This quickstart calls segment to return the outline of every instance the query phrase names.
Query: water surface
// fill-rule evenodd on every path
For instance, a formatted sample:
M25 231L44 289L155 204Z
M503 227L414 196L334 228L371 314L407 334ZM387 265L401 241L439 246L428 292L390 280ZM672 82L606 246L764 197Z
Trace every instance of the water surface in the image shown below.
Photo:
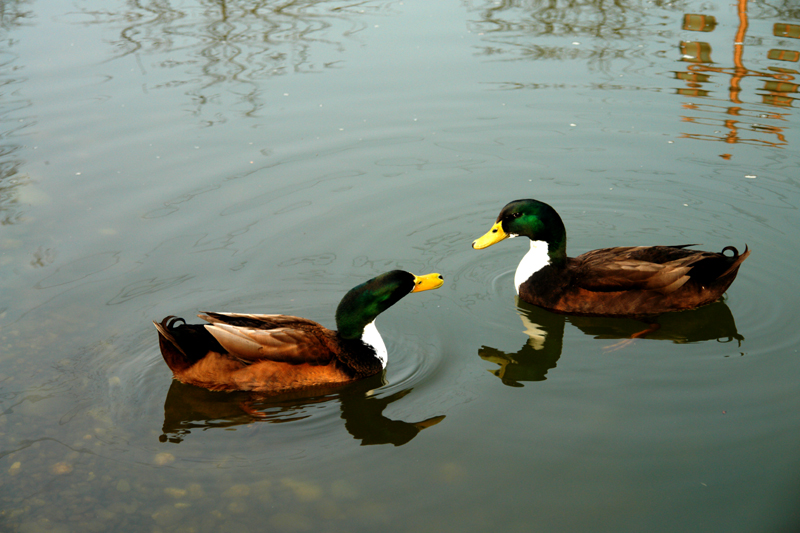
M793 531L798 524L800 409L797 263L800 12L793 2L532 1L526 2L291 2L11 3L0 8L0 429L0 529L11 531L487 531ZM174 382L160 355L152 320L213 310L297 314L333 327L333 312L346 289L393 268L444 274L444 287L402 300L377 321L391 355L386 373L340 389L274 399L206 391ZM487 230L506 201L535 197L554 205L566 222L571 255L602 246L698 243L714 251L730 245L754 250L724 300L699 310L667 316L656 334L626 342L647 326L635 321L563 317L516 300L512 273L527 246L518 238L478 252L469 243Z

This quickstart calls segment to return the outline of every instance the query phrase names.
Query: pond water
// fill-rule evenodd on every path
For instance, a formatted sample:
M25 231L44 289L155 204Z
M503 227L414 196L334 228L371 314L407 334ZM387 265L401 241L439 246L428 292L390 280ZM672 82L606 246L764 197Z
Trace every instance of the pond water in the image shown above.
M121 2L4 1L0 13L0 530L12 532L421 531L788 532L800 527L800 350L798 262L800 9L794 0L451 1ZM274 399L211 392L174 382L160 354L152 322L172 313L190 319L203 310L297 314L334 327L333 312L345 291L370 277L394 268L444 274L444 287L404 299L377 320L390 354L386 373L325 394ZM470 248L509 200L531 197L551 203L566 221L571 256L603 246L698 243L715 252L729 245L753 250L723 301L695 311L665 316L656 334L626 342L641 322L557 316L516 301L512 273L527 247L519 238L479 252Z

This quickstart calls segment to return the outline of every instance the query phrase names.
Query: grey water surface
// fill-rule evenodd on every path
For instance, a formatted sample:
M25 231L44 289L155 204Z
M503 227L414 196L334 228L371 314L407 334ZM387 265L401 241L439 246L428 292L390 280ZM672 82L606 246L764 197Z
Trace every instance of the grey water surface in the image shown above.
M800 285L797 272L800 193L800 8L794 0L310 1L39 1L0 2L0 530L12 532L374 532L693 532L791 532L800 527ZM273 399L212 392L174 382L160 354L152 321L210 311L298 314L334 328L333 310L349 287L394 268L444 274L444 287L405 298L377 320L390 354L386 373L329 393ZM528 246L519 238L476 252L470 242L488 230L504 203L527 196L551 203L566 221L571 255L604 246L697 243L716 252L729 245L753 250L724 299L700 310L663 316L657 333L631 340L641 321L557 316L515 300L513 270Z

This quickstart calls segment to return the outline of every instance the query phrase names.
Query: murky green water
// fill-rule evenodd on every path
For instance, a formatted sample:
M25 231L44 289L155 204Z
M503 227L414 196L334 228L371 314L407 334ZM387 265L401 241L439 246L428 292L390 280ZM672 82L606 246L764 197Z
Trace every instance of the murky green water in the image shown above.
M363 2L48 2L0 4L0 530L13 532L128 531L181 532L254 531L794 531L800 524L800 388L798 249L800 10L793 1ZM401 301L377 321L391 356L387 373L321 396L270 401L241 394L214 393L173 382L159 351L151 320L209 310L298 314L332 327L334 309L347 288L391 268L444 273L445 287ZM527 246L517 239L478 253L470 248L507 200L535 197L554 205L566 222L571 255L602 246L698 242L712 250L748 244L753 251L723 302L666 318L656 335L620 343L643 326L635 321L560 317L515 301L512 272Z

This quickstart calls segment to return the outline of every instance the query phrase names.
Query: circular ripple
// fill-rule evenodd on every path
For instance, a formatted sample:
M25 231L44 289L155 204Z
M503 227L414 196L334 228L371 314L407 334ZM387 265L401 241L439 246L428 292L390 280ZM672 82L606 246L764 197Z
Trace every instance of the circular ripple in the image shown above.
M735 316L740 331L748 342L744 345L746 353L751 355L796 352L800 343L800 328L796 327L796 317L800 311L798 303L792 296L798 293L797 284L793 276L794 268L786 258L781 256L765 256L763 250L756 248L741 267L736 280L728 291L726 302Z

